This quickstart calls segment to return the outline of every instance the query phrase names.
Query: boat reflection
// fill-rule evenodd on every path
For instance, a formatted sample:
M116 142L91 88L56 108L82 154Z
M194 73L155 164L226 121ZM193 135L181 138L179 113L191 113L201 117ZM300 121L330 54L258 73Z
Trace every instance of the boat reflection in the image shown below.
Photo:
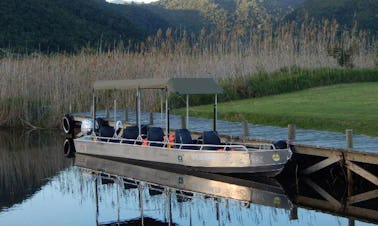
M136 190L138 191L140 214L139 221L154 221L151 217L145 218L143 205L144 201L141 199L153 200L155 196L160 196L165 198L168 204L166 208L167 214L166 223L172 224L172 208L176 207L183 203L213 200L217 205L222 202L232 202L238 208L247 208L252 204L262 205L277 208L289 209L293 206L281 186L275 179L267 178L242 179L221 175L187 171L183 172L175 172L135 165L127 163L91 156L77 154L75 158L75 165L80 167L87 173L93 176L96 182L96 197L97 212L101 207L98 202L99 198L98 192L99 186L103 186L110 183L118 184L121 188L132 192ZM114 220L115 223L128 222L135 219L123 219L122 221ZM98 222L100 225L105 223Z

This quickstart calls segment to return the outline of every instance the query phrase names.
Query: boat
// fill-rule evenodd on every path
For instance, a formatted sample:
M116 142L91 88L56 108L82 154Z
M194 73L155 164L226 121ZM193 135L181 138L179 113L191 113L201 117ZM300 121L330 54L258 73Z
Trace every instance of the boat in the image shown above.
M77 153L120 159L138 164L148 164L168 166L174 168L182 168L212 173L239 174L259 174L267 176L275 176L281 172L292 155L292 151L286 141L281 141L274 143L262 143L256 144L237 142L223 142L216 130L217 122L217 105L218 94L224 92L213 78L168 78L166 79L144 79L96 81L93 86L93 114L91 119L84 120L81 124L81 136L74 140L74 146ZM169 93L186 97L186 121L188 125L189 115L189 95L202 94L214 94L214 107L213 128L202 132L197 138L186 128L170 130L169 121ZM96 117L96 94L97 90L136 90L136 125L124 125L118 120L113 127L104 119ZM159 127L153 127L145 128L141 123L141 92L146 89L160 90L162 102L161 106L162 112L165 116L165 128Z

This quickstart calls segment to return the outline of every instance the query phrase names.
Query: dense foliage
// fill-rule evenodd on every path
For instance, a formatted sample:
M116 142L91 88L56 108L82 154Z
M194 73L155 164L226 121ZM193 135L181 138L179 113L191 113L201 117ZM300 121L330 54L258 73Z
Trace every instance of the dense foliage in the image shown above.
M325 0L306 0L301 7L297 8L293 13L290 14L285 18L289 21L296 20L294 21L302 22L306 17L313 18L317 21L325 19L332 20L334 19L343 26L351 28L356 24L359 29L369 30L373 32L378 32L378 16L377 12L378 8L378 1L374 0L339 0L335 1Z

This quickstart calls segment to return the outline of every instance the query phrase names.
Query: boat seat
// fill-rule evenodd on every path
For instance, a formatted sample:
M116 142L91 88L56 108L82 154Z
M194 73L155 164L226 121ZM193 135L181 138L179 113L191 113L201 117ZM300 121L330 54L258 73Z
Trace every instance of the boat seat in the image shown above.
M109 125L107 121L102 118L96 118L97 124L98 122L99 130L99 136L102 137L113 137L115 132L114 128L110 126Z
M147 136L147 140L153 142L150 142L150 146L156 146L161 147L165 145L162 143L154 143L156 142L160 142L164 141L164 133L162 128L160 127L151 127L148 129Z
M131 139L129 140L122 141L125 143L132 144L135 142L130 140L134 140L137 139L139 134L139 130L138 126L126 126L125 130L124 128L123 138L127 139Z
M114 132L115 132L114 128L108 125L103 125L105 126L101 126L99 129L99 136L102 137L112 137L114 136Z
M221 141L217 132L215 131L204 131L202 136L203 142L203 144L210 145L221 145ZM218 147L207 146L203 148L206 150L216 150L220 148Z
M192 139L190 131L187 129L176 129L175 132L175 143L180 144L193 144L197 143L197 141ZM195 146L190 146L184 145L183 147L182 145L182 149L199 149L199 147ZM177 145L177 148L181 147L180 146L181 145Z

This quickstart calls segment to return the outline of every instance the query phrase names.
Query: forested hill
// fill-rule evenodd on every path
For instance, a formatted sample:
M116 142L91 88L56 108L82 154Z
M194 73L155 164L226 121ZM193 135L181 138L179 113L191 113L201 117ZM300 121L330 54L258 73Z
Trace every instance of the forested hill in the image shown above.
M314 18L316 22L326 19L331 20L335 19L338 23L349 28L353 27L354 22L357 22L357 29L369 30L374 33L378 31L378 1L376 0L330 0L306 0L302 5L293 12L286 17L286 20L289 21L295 20L299 22L303 21L305 17L310 18Z
M247 29L251 29L261 24L278 22L285 16L291 12L301 4L305 0L261 0L257 1L251 0L161 0L156 4L163 6L164 8L178 10L195 10L200 12L205 21L210 25L214 25L219 29L229 30L236 27Z
M93 48L98 48L113 45L121 40L125 41L132 40L143 40L147 35L156 32L157 28L165 28L171 25L169 22L144 8L134 4L124 5L109 4L103 0L76 0L72 1L62 0L0 0L0 48L10 48L14 51L19 52L30 52L35 50L45 52L55 52L60 51L75 52L86 46Z
M224 32L238 32L243 35L263 24L274 24L283 20L301 22L305 16L312 17L319 21L325 18L330 19L334 18L340 23L350 27L355 19L360 28L378 31L378 0L339 0L335 1L323 0L189 0L163 0L150 4L112 4L102 0L0 0L0 54L10 49L15 52L30 53L35 51L48 52L68 52L73 53L88 47L95 49L109 49L121 43L127 43L131 40L136 42L145 40L148 35L154 35L160 28L164 31L169 27L190 33L197 33L204 27L208 31L215 29Z

